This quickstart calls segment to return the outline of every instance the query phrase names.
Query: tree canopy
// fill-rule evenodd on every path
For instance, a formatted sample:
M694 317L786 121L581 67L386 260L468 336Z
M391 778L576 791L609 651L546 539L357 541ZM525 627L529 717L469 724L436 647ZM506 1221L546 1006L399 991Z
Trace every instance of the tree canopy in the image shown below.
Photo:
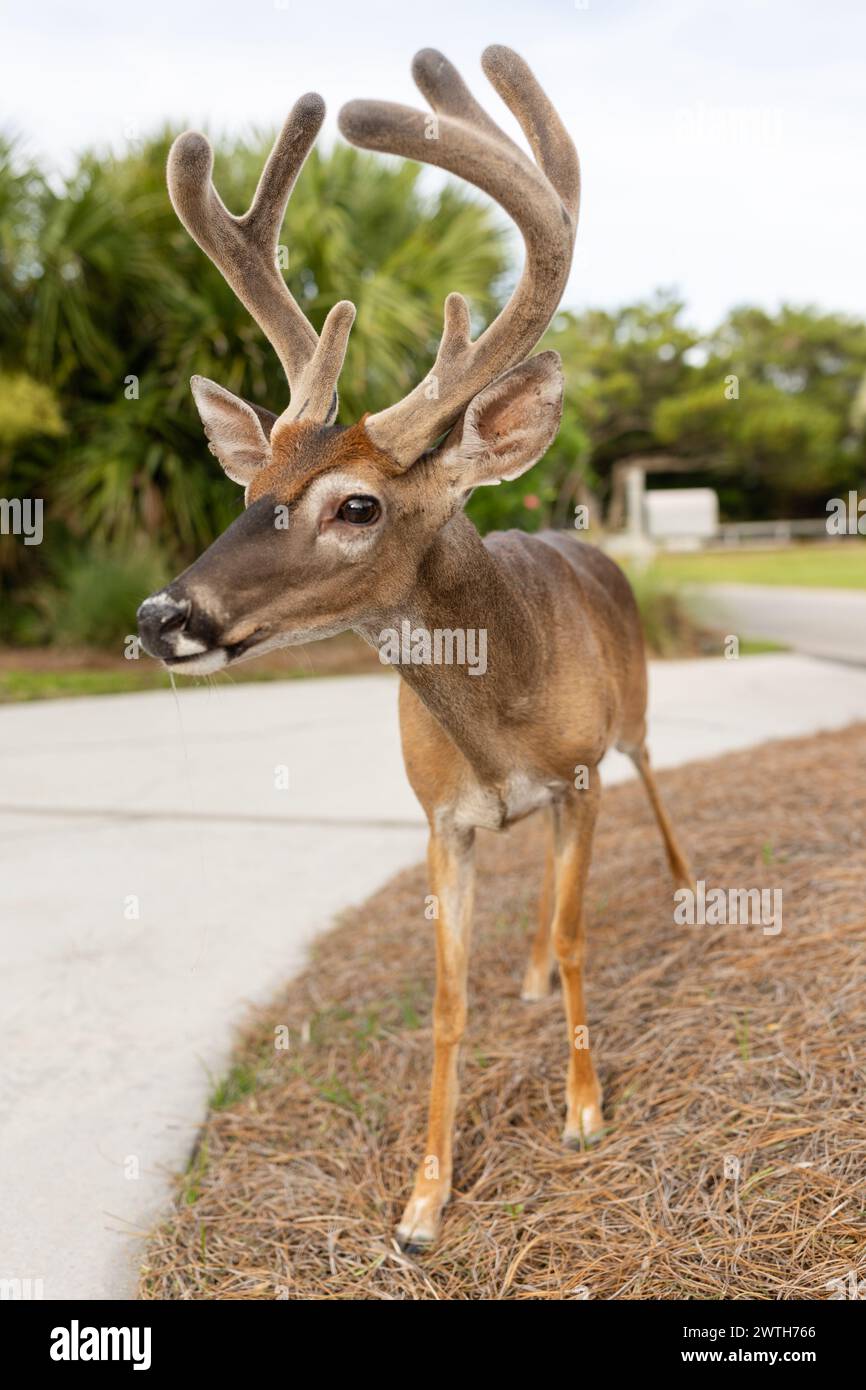
M85 153L65 180L50 177L9 140L0 140L0 495L45 498L47 543L30 549L0 536L0 582L4 595L0 639L43 640L53 632L60 597L95 587L87 567L115 584L124 565L165 576L187 561L237 514L242 497L212 463L188 389L189 376L198 372L259 403L281 410L287 391L275 356L239 302L178 222L166 196L164 168L172 133L167 130L116 157ZM696 332L675 293L659 292L639 305L558 314L543 344L561 352L568 387L562 427L553 448L533 471L509 486L479 489L468 505L481 528L568 524L573 504L588 497L604 505L619 461L646 455L675 460L678 475L717 486L727 516L822 514L827 497L862 485L866 472L866 323L811 307L737 308L710 334ZM515 276L520 250L494 209L460 184L446 183L430 194L417 165L383 160L339 144L326 154L313 151L292 197L283 231L287 282L317 329L335 300L350 297L359 307L340 388L343 421L386 406L420 380L434 359L446 293L457 288L468 296L479 331L503 302ZM229 208L247 207L270 141L257 137L218 145L214 178Z

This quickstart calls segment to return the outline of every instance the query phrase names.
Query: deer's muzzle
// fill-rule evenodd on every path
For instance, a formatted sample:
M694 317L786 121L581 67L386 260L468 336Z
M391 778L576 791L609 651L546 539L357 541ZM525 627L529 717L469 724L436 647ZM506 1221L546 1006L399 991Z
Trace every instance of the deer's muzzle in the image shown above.
M227 664L228 654L215 640L215 634L208 630L210 624L204 615L194 609L191 599L172 594L169 588L147 597L138 610L138 627L142 646L147 653L171 666L198 666L206 661L209 670Z

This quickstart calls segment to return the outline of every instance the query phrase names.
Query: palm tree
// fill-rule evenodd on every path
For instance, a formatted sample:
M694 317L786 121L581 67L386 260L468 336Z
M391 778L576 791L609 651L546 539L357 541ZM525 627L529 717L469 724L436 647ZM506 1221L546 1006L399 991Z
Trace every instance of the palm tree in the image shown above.
M239 501L209 459L187 387L193 371L212 377L230 389L278 410L286 403L286 387L274 354L247 313L174 217L163 183L168 132L120 160L83 159L60 196L45 189L41 206L40 266L32 281L32 313L24 350L31 370L58 387L70 435L54 466L57 499L83 534L125 544L145 530L176 558L186 558L236 513ZM288 249L288 283L317 329L337 298L354 298L359 310L340 387L343 419L384 406L421 378L435 355L444 298L455 287L468 294L481 323L497 309L499 284L507 263L507 246L491 210L452 185L425 195L419 166L389 163L340 145L324 156L314 151L293 194L281 240ZM269 144L264 138L219 149L215 179L230 207L247 205Z

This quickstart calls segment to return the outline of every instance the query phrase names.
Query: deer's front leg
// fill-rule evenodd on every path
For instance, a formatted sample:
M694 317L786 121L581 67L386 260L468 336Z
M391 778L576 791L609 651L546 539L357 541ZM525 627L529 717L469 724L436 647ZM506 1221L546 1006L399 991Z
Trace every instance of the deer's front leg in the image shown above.
M433 1038L434 1052L426 1149L417 1173L414 1189L397 1230L397 1238L404 1248L428 1246L436 1237L442 1209L450 1196L452 1169L452 1139L457 1098L459 1048L466 1022L466 984L472 914L474 874L473 831L459 831L451 827L434 829L428 851L430 887L439 904L436 922L436 988L433 1012Z

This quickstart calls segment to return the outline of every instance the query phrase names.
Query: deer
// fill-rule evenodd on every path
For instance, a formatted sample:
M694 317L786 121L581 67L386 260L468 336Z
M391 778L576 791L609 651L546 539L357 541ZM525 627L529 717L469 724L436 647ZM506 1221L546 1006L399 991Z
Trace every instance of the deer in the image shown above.
M559 974L567 1024L564 1144L583 1148L603 1136L602 1093L589 1046L584 991L585 889L600 798L599 763L611 746L627 753L646 789L675 883L687 887L692 878L658 790L646 748L647 676L637 603L624 572L601 550L568 532L500 532L481 537L463 509L474 488L516 480L544 455L559 430L564 390L560 355L550 350L532 355L557 310L570 272L581 196L576 147L525 60L505 46L490 46L482 54L483 72L523 129L531 156L492 120L442 53L425 48L413 59L413 77L433 113L379 100L352 100L338 113L340 133L357 147L435 165L489 195L516 225L526 247L522 273L499 315L473 339L468 302L457 291L447 296L440 342L431 371L398 402L347 425L337 423L337 385L356 309L349 300L333 305L317 336L277 268L277 245L289 196L325 117L322 97L307 93L296 102L274 144L247 212L229 213L213 186L211 145L195 131L177 137L166 171L170 198L180 220L252 316L277 354L286 377L290 402L278 416L197 375L190 385L210 449L230 479L245 489L244 510L179 577L143 602L137 614L141 645L173 673L210 674L269 651L352 630L375 648L382 634L410 621L413 631L487 631L487 664L483 675L448 659L399 662L399 724L406 774L429 823L428 870L435 925L436 982L432 1013L432 1066L426 1147L395 1238L405 1251L422 1252L435 1242L451 1191L460 1045L466 1026L476 831L504 829L537 811L548 820L540 907L521 994L527 1002L545 998Z

